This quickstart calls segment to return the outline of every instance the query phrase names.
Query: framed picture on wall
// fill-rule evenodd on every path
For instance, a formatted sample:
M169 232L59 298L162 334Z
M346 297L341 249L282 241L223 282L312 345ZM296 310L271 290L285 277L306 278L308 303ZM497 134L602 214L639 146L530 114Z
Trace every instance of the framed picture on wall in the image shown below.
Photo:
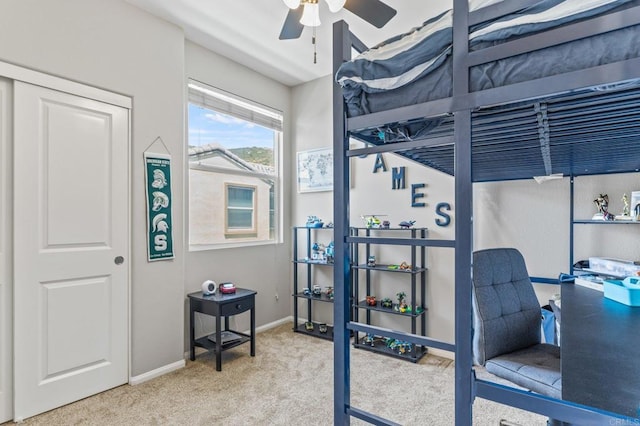
M314 149L312 150L297 152L297 176L298 192L303 193L308 192L331 191L333 188L333 153L332 148Z

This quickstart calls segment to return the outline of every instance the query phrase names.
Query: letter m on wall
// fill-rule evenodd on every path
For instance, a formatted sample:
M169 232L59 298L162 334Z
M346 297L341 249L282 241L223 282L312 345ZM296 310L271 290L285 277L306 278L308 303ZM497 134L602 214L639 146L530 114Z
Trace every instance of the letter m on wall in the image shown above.
M392 190L399 189L405 189L406 185L405 180L405 171L406 167L392 167Z

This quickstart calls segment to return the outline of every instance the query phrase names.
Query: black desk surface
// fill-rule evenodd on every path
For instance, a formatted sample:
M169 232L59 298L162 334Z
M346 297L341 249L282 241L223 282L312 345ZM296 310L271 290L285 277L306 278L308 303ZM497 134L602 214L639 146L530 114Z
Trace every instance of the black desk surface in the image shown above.
M640 417L640 307L630 307L606 298L601 292L572 284L562 284L561 311L562 309L561 334L562 395L564 400L575 402L635 418Z

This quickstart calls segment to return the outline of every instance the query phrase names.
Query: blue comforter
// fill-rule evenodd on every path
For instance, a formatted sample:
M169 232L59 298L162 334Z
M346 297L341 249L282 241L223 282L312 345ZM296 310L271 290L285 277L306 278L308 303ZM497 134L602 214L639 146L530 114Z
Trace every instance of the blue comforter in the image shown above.
M368 50L349 62L344 63L339 69L336 75L336 80L343 88L343 93L347 102L359 102L354 99L364 93L379 93L401 88L434 72L448 59L452 51L452 11L448 10L407 33L392 38ZM492 21L480 24L471 29L469 37L471 50L478 46L510 39L555 27L575 21L597 15L632 1L633 0L543 0L523 10Z

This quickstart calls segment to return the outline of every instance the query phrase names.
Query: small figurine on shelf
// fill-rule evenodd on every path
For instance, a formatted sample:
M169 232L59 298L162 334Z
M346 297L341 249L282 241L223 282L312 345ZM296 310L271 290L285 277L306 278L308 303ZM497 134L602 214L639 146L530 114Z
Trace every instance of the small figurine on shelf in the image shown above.
M406 310L406 301L405 303L406 294L403 292L399 292L396 294L398 301L398 305L397 305L395 310L404 313Z
M615 219L614 215L608 212L608 206L609 200L607 194L600 194L594 201L597 207L598 211L592 218L594 220L599 220L610 221Z
M376 216L387 216L385 215L361 215L361 217L365 222L366 229L367 228L380 228L382 227L382 223L378 217Z
M308 322L305 322L305 329L308 331L313 331L314 329L314 323L310 321L306 321Z
M319 332L323 334L326 334L328 329L327 324L323 323L321 323L317 326L319 326Z
M399 269L402 270L411 270L411 265L410 265L406 262L403 261L399 266Z
M315 285L313 286L312 295L316 297L320 297L322 293L322 291L321 286L317 285Z
M412 227L415 223L417 221L413 220L409 220L411 221L403 221L399 223L399 226L404 229L408 229Z
M306 227L315 228L322 228L324 224L321 219L316 216L311 215L313 216L308 216L306 224Z
M376 257L373 255L369 255L367 261L367 266L371 267L375 267L376 265Z
M304 288L303 290L303 294L307 296L310 296L312 294L310 288Z
M381 307L386 308L392 308L393 302L392 304L392 299L391 299L387 297L381 300Z
M628 197L626 193L624 193L622 198L623 206L622 216L630 216L630 208L629 201Z
M326 287L325 286L325 291L327 298L332 300L334 297L334 288L330 286Z
M367 333L364 337L363 336L362 343L367 344L371 345L369 346L374 346L375 338L373 334L369 333Z
M314 242L312 246L312 255L311 260L315 262L322 263L328 263L328 260L326 252L326 247L321 243Z
M390 221L386 220L385 219L382 223L381 228L385 229L389 229L390 227Z
M325 254L327 263L334 263L334 243L335 242L331 241L325 250Z
M375 296L366 296L366 301L367 305L371 306L375 306L377 305L377 301Z

